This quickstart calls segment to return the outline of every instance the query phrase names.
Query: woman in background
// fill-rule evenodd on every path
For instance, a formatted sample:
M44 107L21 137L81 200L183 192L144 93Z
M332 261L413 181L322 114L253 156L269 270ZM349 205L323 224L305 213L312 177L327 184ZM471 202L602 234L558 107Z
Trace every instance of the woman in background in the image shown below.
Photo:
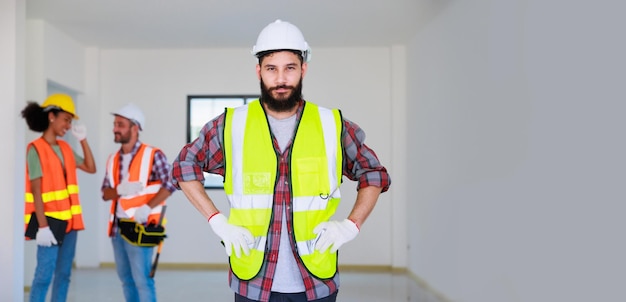
M34 238L37 243L37 261L35 273L30 292L30 302L44 301L50 284L53 279L51 301L66 301L77 238L77 231L84 229L81 206L79 201L76 168L92 174L97 171L92 153L86 139L86 129L84 125L72 125L72 121L78 118L72 98L65 94L51 94L41 106L34 102L29 102L21 113L31 131L43 133L41 137L29 143L27 147L25 209L25 229L32 219L36 219L39 227ZM53 218L68 222L62 243L51 231L48 220ZM84 158L73 151L69 144L58 138L64 136L69 129L82 146Z

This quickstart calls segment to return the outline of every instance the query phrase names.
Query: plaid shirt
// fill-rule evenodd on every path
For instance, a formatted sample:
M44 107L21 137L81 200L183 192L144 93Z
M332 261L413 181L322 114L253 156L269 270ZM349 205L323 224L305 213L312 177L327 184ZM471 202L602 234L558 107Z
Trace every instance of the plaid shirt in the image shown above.
M166 189L171 193L177 190L175 186L174 186L171 178L170 169L171 168L164 153L161 150L157 149L154 156L154 161L152 169L149 180L154 181L160 180L162 183L162 187ZM118 179L122 180L122 172L128 168L123 167L122 153L120 148L120 152L118 153L119 167L119 172ZM114 186L109 181L108 173L109 173L107 169L105 169L105 175L104 180L102 186L102 191L106 188L111 188ZM133 160L135 156L142 143L138 140L131 151L132 156Z
M223 134L224 122L224 113L206 124L201 131L200 136L194 141L184 146L179 155L173 163L173 182L177 187L179 181L190 181L195 180L204 181L203 171L224 176ZM365 134L359 126L343 118L344 128L342 134L343 156L343 175L352 180L358 181L358 189L369 186L383 187L383 192L388 190L390 183L389 175L384 167L380 163L375 153L364 144ZM273 215L268 235L267 250L261 270L256 277L248 281L239 280L230 269L229 276L230 286L235 292L252 300L265 301L269 300L278 257L283 215ZM297 254L293 237L293 223L290 215L286 215L287 219L286 223L291 241L292 250L302 276L308 301L323 298L332 294L338 290L339 280L339 272L332 279L320 280L309 273ZM291 179L289 165L289 156L292 139L278 159L279 165L278 181L275 188L273 212L280 213L284 210L291 211L292 198L288 183ZM297 112L297 120L300 120L304 106L304 102L300 102ZM275 138L273 142L275 150L280 150Z

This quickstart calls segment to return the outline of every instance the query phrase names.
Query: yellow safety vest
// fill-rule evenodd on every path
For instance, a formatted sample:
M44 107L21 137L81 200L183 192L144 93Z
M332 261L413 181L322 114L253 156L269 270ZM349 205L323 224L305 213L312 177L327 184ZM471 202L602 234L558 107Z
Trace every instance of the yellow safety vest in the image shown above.
M316 277L322 279L333 278L337 269L337 254L328 252L322 253L314 249L316 236L312 230L322 221L328 221L335 212L340 200L339 188L342 174L342 155L341 140L342 122L340 112L320 107L307 102L297 128L290 156L293 223L297 252L307 269ZM268 122L259 100L237 108L227 108L226 112L224 132L224 151L226 167L224 188L231 206L229 223L245 227L251 232L255 240L249 256L231 257L230 264L233 272L240 280L249 280L256 276L262 267L269 227L271 222L275 183L277 179L278 163L279 156L274 149Z

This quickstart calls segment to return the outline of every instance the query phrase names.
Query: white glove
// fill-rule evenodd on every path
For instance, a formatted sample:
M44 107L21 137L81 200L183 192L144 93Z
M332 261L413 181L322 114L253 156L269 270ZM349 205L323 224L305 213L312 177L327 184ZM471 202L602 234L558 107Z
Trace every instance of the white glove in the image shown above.
M73 124L71 131L74 136L79 142L85 139L86 139L87 133L87 131L85 125L81 124Z
M117 194L121 196L134 195L140 192L143 188L143 186L141 182L128 182L127 180L123 180L120 184L118 184L116 188Z
M329 252L333 253L337 251L340 247L342 245L349 241L354 240L360 231L354 222L348 219L344 219L343 221L333 221L323 222L316 226L313 231L317 236L315 248L322 253L332 246Z
M152 209L149 205L145 204L143 205L137 209L134 215L134 220L138 223L142 224L148 221L148 217Z
M40 228L39 228L37 233L36 235L36 239L37 245L47 247L49 247L57 244L57 240L55 238L53 234L48 226Z
M209 222L213 230L222 240L224 244L227 255L230 257L234 248L236 258L241 257L241 249L247 257L250 253L249 243L251 246L254 242L254 239L249 230L243 227L234 225L228 223L226 216L220 213L219 213L210 218Z

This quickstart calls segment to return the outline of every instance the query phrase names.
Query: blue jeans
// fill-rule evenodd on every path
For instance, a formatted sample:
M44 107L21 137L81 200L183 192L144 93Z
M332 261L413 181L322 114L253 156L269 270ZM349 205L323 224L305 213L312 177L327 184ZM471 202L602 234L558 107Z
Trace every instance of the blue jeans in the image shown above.
M131 244L121 237L118 230L112 238L112 242L117 273L122 283L124 295L127 302L152 302L156 301L156 292L153 278L149 276L151 270L151 266L153 251L153 247L142 247Z
M34 278L32 282L29 301L34 302L41 302L45 301L46 295L51 282L53 279L51 298L51 302L62 302L66 301L70 280L72 265L74 258L77 239L77 231L71 231L65 235L64 239L61 245L54 245L50 247L37 246L37 261Z

